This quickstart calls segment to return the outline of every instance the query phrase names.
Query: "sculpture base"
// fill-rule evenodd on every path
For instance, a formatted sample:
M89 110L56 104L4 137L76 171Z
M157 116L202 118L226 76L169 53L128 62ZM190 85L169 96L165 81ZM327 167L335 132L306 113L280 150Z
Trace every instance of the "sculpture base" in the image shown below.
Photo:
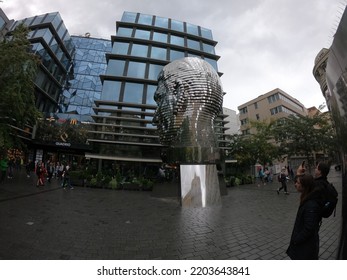
M216 206L221 205L221 198L218 177L217 169L215 164L211 164L207 165L180 165L181 191L182 207L197 207Z

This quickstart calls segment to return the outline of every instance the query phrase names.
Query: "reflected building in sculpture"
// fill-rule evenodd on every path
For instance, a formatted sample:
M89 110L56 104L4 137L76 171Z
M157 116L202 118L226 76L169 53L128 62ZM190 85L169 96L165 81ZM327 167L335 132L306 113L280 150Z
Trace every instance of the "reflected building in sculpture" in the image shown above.
M95 102L94 129L88 141L93 144L95 152L86 154L88 158L99 160L99 167L110 165L114 162L125 164L129 163L134 168L140 168L141 164L159 164L161 160L161 153L162 145L156 132L157 128L152 123L153 116L157 106L154 100L154 94L158 84L157 79L159 74L165 65L172 61L186 57L198 57L209 63L218 72L217 61L220 57L214 53L217 42L213 40L211 30L192 24L158 16L129 12L124 12L121 21L117 21L117 33L112 38L112 52L106 55L108 63L105 75L101 75L103 88L100 100ZM215 127L219 140L223 140L224 135L223 124L223 116L221 116Z
M345 9L334 37L333 43L329 49L324 48L320 51L315 60L315 64L313 70L313 74L319 84L320 84L322 93L326 100L329 110L331 113L337 134L337 139L340 149L338 152L340 157L342 169L342 220L339 250L337 258L340 259L347 259L347 140L347 70L347 9Z
M157 127L161 143L169 147L172 152L168 156L168 160L172 162L189 163L189 164L214 163L218 160L220 160L219 151L214 129L214 120L221 111L223 99L223 92L221 83L217 73L210 64L203 60L195 57L176 60L165 66L159 75L158 82L158 86L154 98L158 106L154 115L153 121Z

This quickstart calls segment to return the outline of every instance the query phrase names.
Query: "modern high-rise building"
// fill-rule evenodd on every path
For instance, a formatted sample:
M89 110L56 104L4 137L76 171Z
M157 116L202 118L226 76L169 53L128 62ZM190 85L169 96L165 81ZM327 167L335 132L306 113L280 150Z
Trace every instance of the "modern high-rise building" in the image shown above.
M330 51L329 49L325 48L323 48L317 55L315 59L313 71L313 74L316 80L319 84L324 97L326 99L326 103L329 109L331 109L330 99L330 95L328 89L326 78L326 71L327 63Z
M225 123L224 127L226 128L225 133L226 135L230 135L239 134L240 132L240 121L236 112L236 111L233 110L225 107L223 107L223 114L228 117L224 118Z
M238 105L240 124L241 122L241 134L244 135L250 134L254 132L250 126L250 121L269 121L287 117L290 115L298 115L305 116L307 115L307 111L304 105L296 99L291 96L280 89L277 88L245 103L239 106Z
M100 100L95 101L94 129L88 142L93 144L93 152L86 154L86 158L99 159L99 167L113 163L115 160L124 164L131 163L132 166L141 166L141 163L161 163L161 146L155 127L151 124L156 107L154 95L157 85L157 77L163 67L171 61L185 57L198 57L208 61L218 72L217 63L219 56L215 54L214 48L217 43L213 39L211 30L189 23L152 15L130 12L124 12L121 20L117 22L117 30L116 35L112 37L112 52L107 55L107 65L106 74L101 76L103 87ZM216 130L222 140L224 131L222 125L223 119L222 115Z
M30 29L28 38L32 46L31 51L37 55L41 61L35 83L36 106L42 113L53 113L57 110L62 91L66 84L69 72L72 66L72 59L75 50L69 33L65 26L59 12L49 13L20 20L14 22L9 31L14 30L18 25L22 23Z
M115 161L134 165L161 163L161 145L152 120L156 105L153 97L157 86L157 77L162 68L171 61L185 57L199 57L211 64L218 73L217 61L220 57L214 53L217 42L213 40L211 30L197 25L158 16L129 12L124 12L121 20L116 23L116 36L111 36L111 40L91 38L87 32L85 36L70 36L59 13L55 12L10 22L5 14L0 14L3 23L1 29L6 35L5 26L11 31L22 22L30 28L29 39L32 45L32 51L40 57L41 63L35 82L36 107L48 118L53 121L73 120L73 123L87 122L93 126L88 141L94 151L86 154L87 158L94 159L99 163L99 168L105 165L112 165ZM34 138L36 148L42 147L42 154L55 152L82 153L81 147L74 147L73 143L52 143L43 143ZM226 115L221 111L214 128L221 147L224 148L225 124ZM68 141L65 134L63 140Z
M106 62L106 53L110 53L112 47L111 44L111 40L92 38L88 32L85 36L71 36L72 42L75 48L73 59L73 65L69 74L69 77L59 100L58 109L56 116L61 119L75 120L78 122L89 122L93 121L91 116L94 112L93 111L94 101L100 99L102 88L100 76L106 73L107 60Z
M8 32L11 25L12 25L14 20L9 20L9 19L6 14L5 14L1 8L0 9L0 39L2 39Z

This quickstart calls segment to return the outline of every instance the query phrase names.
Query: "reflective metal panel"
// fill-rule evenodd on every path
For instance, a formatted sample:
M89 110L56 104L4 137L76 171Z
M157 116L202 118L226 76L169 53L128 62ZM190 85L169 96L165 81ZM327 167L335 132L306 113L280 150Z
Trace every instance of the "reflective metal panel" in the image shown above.
M343 219L340 244L338 258L341 259L347 259L347 180L347 100L347 20L347 12L345 10L331 46L327 64L326 73L328 92L326 95L328 105L333 117L334 123L336 127L340 149L342 169L342 215Z
M161 143L173 149L169 154L169 161L177 161L187 163L209 163L213 162L219 158L218 147L214 131L214 120L222 108L223 92L220 80L218 74L210 64L200 58L191 57L173 61L165 66L159 75L157 89L155 93L154 98L158 106L153 119L154 124L157 125Z

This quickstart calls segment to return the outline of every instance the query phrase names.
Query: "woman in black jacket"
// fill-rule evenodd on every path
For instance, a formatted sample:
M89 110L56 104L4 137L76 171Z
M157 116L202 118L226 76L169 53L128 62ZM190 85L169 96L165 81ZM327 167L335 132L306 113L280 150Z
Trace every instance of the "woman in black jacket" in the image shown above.
M317 260L319 253L319 234L318 234L321 222L321 209L322 207L319 193L314 190L315 186L313 175L300 175L302 176L297 176L295 184L297 191L301 193L300 199L300 203L295 222L289 246L287 250L287 253L290 258L294 260Z

